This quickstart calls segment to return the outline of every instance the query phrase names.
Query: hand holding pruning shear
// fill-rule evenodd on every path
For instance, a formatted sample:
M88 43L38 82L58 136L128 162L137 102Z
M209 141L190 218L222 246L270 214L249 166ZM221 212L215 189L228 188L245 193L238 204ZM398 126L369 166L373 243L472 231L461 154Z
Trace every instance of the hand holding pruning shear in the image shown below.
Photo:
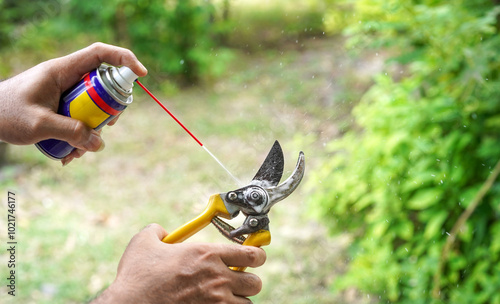
M116 280L94 304L107 303L252 303L247 297L255 295L260 292L262 281L254 274L242 271L247 267L259 267L265 262L265 252L257 247L269 245L271 239L268 214L272 206L292 193L300 183L305 170L304 155L300 153L296 168L290 177L278 186L283 172L284 159L280 144L276 141L266 159L249 185L226 193L212 195L206 208L199 216L169 234L159 225L154 224L147 227L133 238L123 256L119 266ZM211 222L229 239L244 246L233 244L216 244L180 243L205 227ZM235 229L218 217L230 219L237 216L240 211L247 217L241 227ZM140 295L134 290L149 290L148 294ZM163 244L160 240L174 245ZM136 267L142 263L145 267Z
M296 168L290 177L280 185L278 185L283 174L284 162L283 152L277 140L262 165L249 185L229 192L212 195L205 210L197 217L166 236L162 241L168 243L177 243L182 242L202 229L212 222L226 238L239 244L259 247L271 244L271 235L269 229L269 219L268 214L272 206L289 196L301 182L305 169L305 161L304 154L300 152ZM220 218L232 219L241 212L247 217L241 227L235 229ZM233 267L232 270L244 271L245 267ZM245 239L244 234L249 235Z

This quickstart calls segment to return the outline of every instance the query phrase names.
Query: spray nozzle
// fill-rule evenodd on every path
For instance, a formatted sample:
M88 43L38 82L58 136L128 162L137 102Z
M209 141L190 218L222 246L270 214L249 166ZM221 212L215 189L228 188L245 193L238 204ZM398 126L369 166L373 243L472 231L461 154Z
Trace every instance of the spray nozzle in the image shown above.
M119 68L113 67L112 69L112 73L111 75L112 77L120 87L126 91L130 90L133 86L134 81L139 77L129 68L125 66L123 66Z

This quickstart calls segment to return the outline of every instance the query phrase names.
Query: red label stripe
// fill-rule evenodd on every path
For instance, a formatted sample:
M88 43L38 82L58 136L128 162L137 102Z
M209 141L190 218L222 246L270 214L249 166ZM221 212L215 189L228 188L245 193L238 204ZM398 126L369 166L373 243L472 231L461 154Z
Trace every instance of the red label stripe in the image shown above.
M98 94L92 84L90 80L90 75L86 75L84 79L86 89L89 95L96 105L104 111L109 114L115 116L119 114L120 112L109 106Z

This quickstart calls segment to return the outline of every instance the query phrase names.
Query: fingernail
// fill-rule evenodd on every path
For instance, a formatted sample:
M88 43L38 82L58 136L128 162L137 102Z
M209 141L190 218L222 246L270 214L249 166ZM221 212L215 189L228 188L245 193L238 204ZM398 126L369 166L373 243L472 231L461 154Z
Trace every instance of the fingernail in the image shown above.
M73 158L81 158L86 152L86 151L81 149L77 149L72 152Z
M70 163L74 158L74 157L69 156L64 158L61 161L63 167L64 167Z
M101 138L101 143L100 147L94 152L99 152L103 150L105 147L105 143Z
M146 75L148 71L144 65L139 61L139 63L140 67L146 72Z
M93 132L92 133L89 140L86 145L84 145L85 150L92 151L98 151L103 145L103 141L99 135Z

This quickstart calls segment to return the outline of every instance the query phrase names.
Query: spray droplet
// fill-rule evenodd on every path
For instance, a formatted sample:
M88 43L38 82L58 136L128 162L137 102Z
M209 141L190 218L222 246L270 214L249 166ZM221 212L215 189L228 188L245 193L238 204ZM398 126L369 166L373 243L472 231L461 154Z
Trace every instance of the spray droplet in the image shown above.
M202 146L205 151L221 166L233 179L238 185L243 186L243 183L239 180L223 165L221 161L220 162L218 158L216 158L204 145Z

